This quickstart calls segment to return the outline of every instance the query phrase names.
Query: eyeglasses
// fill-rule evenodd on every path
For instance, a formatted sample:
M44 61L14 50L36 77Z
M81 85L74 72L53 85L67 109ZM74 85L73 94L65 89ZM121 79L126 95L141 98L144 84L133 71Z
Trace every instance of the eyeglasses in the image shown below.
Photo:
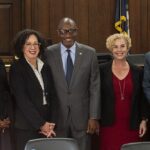
M77 32L77 29L60 29L58 30L61 35L64 35L68 33L73 34Z
M38 48L41 44L42 43L32 43L34 44L30 43L25 43L25 46L28 48L32 48L33 45L34 48Z

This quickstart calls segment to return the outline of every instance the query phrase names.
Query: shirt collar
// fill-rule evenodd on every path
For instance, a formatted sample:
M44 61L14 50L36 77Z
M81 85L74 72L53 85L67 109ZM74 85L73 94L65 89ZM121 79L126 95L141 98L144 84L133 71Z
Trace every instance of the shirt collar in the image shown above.
M68 48L67 48L61 43L61 54L67 53L66 52L67 49L68 49L72 52L71 53L75 54L76 48L76 44L74 43L72 47Z
M42 60L39 58L37 58L37 67L38 67L37 69L40 73L42 69L44 64ZM34 71L36 69L35 66L32 65L27 59L28 58L25 58L27 62L31 67Z

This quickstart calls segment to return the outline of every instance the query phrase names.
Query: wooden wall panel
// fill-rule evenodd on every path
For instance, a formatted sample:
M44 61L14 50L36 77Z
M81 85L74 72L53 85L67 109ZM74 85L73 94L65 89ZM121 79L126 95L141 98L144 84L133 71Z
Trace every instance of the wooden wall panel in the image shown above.
M13 12L12 19L13 26L12 33L13 36L12 39L16 33L22 29L23 25L23 21L24 19L22 10L24 9L23 6L24 8L23 4L23 0L11 0L12 2L12 11L13 9L12 14Z
M5 55L9 56L12 55L11 44L14 34L21 29L21 20L22 22L20 15L21 17L21 9L20 0L0 0L0 32L0 55Z
M24 28L29 28L34 29L39 31L44 35L45 35L46 38L49 37L50 29L50 16L51 14L49 10L50 8L50 1L48 0L44 0L44 2L39 0L25 0L24 3L24 12L22 17L24 18Z
M75 7L76 12L75 10L74 14L76 17L77 18L73 17L77 23L77 25L79 29L78 40L83 43L88 44L89 42L89 5L88 0L76 0L78 5L75 5L76 9Z
M131 0L130 2L129 0L129 16L130 20L129 21L130 33L132 40L132 47L130 52L133 53L136 49L136 52L140 52L139 51L141 44L140 40L141 38L141 32L140 28L141 22L140 23L141 18L140 11L139 11L141 7L141 1L136 1L136 4L135 1ZM134 10L133 8L134 5Z
M76 21L79 28L78 41L89 45L96 48L97 52L108 52L105 46L105 42L107 37L111 34L117 32L114 28L115 4L116 0L41 0L0 0L0 17L1 21L0 22L1 27L0 32L2 36L5 31L5 40L2 39L0 45L1 48L0 53L2 55L6 54L11 55L10 43L14 35L20 30L26 28L31 28L40 31L47 39L51 39L54 44L59 41L56 30L60 19L64 17L71 17ZM143 53L147 52L150 48L150 0L129 0L129 6L130 28L130 32L132 40L132 48L130 53Z
M65 10L64 8L65 12L64 10L64 16L69 16L67 17L73 18L74 16L74 1L77 1L75 0L65 0L64 5Z
M145 53L148 49L148 44L145 43L148 43L148 32L147 32L149 27L148 24L148 4L147 6L148 2L147 4L148 1L146 0L142 0L141 3L141 9L140 7L141 11L140 13L141 15L141 19L140 21L141 25L140 23L141 29L141 34L140 38L141 36L139 43L141 40L141 43L140 48L138 52L141 53L139 52Z
M21 28L32 28L32 15L31 17L32 11L32 3L31 2L33 1L29 0L24 0L23 3L23 17L22 15L23 21L23 27Z
M0 43L0 53L4 55L5 54L9 53L10 51L10 41L12 37L12 4L0 4L0 27L3 27L1 28L0 29L0 38L1 36Z
M148 8L150 4L148 0L139 0L141 1L130 0L129 3L129 9L130 21L129 23L130 27L130 31L132 40L132 47L130 53L146 53L149 49L150 44L149 40L150 32L149 33L150 27L149 21L150 16L148 16L150 12L150 10Z
M107 36L111 34L113 32L114 28L114 17L115 13L114 12L115 8L114 4L115 5L114 0L100 0L102 1L96 0L89 0L89 35L89 45L95 47L98 52L107 52L105 45L105 43ZM108 5L109 3L109 7Z
M56 31L59 20L64 16L65 16L65 1L63 0L59 1L61 0L57 0L53 1L55 0L50 0L50 4L49 13L50 14L49 19L49 23L50 29L49 38L51 38L53 43L58 42L59 40L57 36L57 32Z
M59 41L56 30L60 19L64 17L71 17L76 21L79 28L78 41L87 44L96 48L97 52L108 52L105 46L105 42L107 37L111 34L117 32L114 28L115 4L116 0L58 0L31 0L33 1L28 0L24 0L25 2L25 27L33 28L38 30L44 34L46 38L51 38L54 44ZM149 48L149 39L150 33L149 28L149 20L150 16L149 9L150 2L147 0L140 0L138 1L134 0L130 0L129 3L130 31L133 45L130 53L145 53Z
M147 1L147 11L148 11L147 15L148 13L147 18L147 31L146 31L148 35L147 37L147 41L149 42L145 43L147 45L148 49L145 51L150 51L150 1L148 0Z

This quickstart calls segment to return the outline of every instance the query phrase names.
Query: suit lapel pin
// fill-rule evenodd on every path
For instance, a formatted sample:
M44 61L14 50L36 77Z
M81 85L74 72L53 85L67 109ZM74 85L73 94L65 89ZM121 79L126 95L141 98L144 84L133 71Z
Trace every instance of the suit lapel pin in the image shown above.
M80 52L79 55L82 55L82 52Z

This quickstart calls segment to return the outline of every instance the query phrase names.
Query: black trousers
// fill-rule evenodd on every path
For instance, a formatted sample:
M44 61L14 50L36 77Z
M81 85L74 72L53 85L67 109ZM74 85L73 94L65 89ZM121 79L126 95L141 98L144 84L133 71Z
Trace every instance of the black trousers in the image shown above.
M1 130L0 131L0 150L15 150L14 147L12 139L13 138L12 135L10 127L9 129L5 129L4 132Z
M40 138L46 137L43 135L38 133L38 131L26 130L20 129L16 129L16 127L14 132L16 133L14 133L15 137L14 142L15 140L15 150L24 150L26 144L28 140Z

